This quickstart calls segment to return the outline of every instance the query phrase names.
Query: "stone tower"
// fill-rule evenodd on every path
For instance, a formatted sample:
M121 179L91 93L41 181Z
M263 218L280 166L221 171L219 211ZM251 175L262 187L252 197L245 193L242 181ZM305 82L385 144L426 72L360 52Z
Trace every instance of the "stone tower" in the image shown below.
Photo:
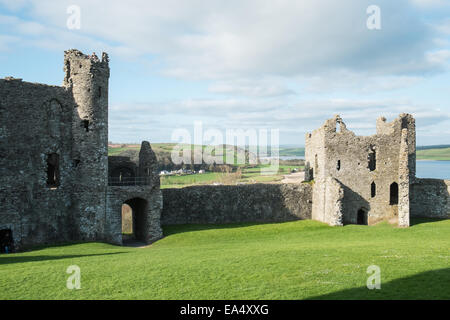
M108 84L110 71L108 56L104 52L101 60L94 54L86 55L77 50L69 50L65 52L64 63L65 77L63 87L72 92L75 104L72 121L72 137L73 141L72 152L73 165L75 169L74 180L74 197L72 203L74 222L78 224L77 228L73 228L80 233L75 237L85 240L92 240L104 237L106 203L105 196L107 187L108 165Z
M416 143L415 130L415 121L411 114L401 114L394 120L388 123L383 116L377 120L377 133L370 136L358 136L347 128L345 124L338 115L326 121L322 127L306 135L305 142L306 147L305 154L306 163L305 168L307 181L314 180L313 195L312 218L332 225L357 224L372 225L384 220L402 227L408 227L410 214L410 190L415 178Z

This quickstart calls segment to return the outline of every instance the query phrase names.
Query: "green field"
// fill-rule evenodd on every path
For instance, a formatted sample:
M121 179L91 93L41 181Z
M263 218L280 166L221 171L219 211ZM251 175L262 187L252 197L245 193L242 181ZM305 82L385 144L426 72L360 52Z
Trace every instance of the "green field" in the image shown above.
M231 173L207 172L203 174L184 175L164 176L161 177L161 188L176 188L194 185L201 185L217 183L224 184L249 183L260 183L277 182L282 180L284 176L290 173L293 168L304 168L301 166L280 165L278 172L272 172L275 174L267 175L261 175L261 169L265 165L260 165L252 168L241 168L241 174Z
M78 244L45 248L24 253L0 256L0 299L450 299L450 220L440 221L416 220L412 227L405 229L395 228L386 224L370 227L353 225L342 227L331 227L315 221L302 221L274 224L250 224L211 226L173 226L164 228L165 238L146 248L122 247L99 243ZM71 264L81 267L81 290L67 290L66 283L68 276L65 271ZM381 290L370 290L366 289L367 269L371 264L381 267Z
M418 160L450 160L450 148L440 148L438 149L431 149L417 150L416 156Z
M280 147L279 150L279 156L305 156L305 148L301 147L294 147L296 148L288 147Z

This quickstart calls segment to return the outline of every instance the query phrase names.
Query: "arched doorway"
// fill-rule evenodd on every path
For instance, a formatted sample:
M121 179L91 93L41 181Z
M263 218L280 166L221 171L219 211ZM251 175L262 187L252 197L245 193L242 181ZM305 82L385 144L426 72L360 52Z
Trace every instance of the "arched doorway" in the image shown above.
M122 225L122 240L124 244L132 242L142 242L146 243L148 230L147 229L147 208L148 204L146 200L139 198L134 198L124 202L121 209Z
M357 224L360 225L367 225L368 223L367 214L367 210L363 208L362 208L358 210L357 215Z
M122 206L121 216L122 218L122 237L123 241L132 240L134 239L133 222L133 211L131 207L127 204L125 202Z

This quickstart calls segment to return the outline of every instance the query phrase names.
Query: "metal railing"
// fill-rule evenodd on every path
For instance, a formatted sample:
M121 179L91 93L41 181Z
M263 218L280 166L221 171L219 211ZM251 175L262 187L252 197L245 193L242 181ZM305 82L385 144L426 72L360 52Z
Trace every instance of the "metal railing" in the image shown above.
M150 185L151 182L149 177L108 177L108 185L111 186L135 186Z

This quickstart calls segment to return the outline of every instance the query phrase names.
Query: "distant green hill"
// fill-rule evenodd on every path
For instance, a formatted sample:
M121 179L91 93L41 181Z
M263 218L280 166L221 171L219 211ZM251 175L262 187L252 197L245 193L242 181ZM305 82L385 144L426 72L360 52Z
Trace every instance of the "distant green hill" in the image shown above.
M172 161L172 156L171 154L174 147L179 144L173 143L152 143L151 146L153 151L154 151L158 161L160 170L167 170L180 169L184 165L175 165ZM234 154L234 164L237 165L239 156L240 161L242 156L246 163L255 163L256 155L241 148L228 145L214 146L215 150L211 153L214 155L215 151L222 149L223 159L223 163L226 163L226 157L227 153ZM108 149L108 156L124 156L129 157L133 160L137 160L140 148L140 145L136 144L109 144ZM195 167L195 170L204 169L212 170L208 164L204 163ZM186 145L187 149L191 148L191 159L193 160L197 150L193 149L194 145ZM202 146L202 151L208 146Z
M280 147L279 150L279 156L284 156L282 157L291 156L304 156L305 154L305 148L301 147Z
M450 147L442 148L437 148L423 149L423 146L421 149L417 148L417 151L416 156L418 160L450 160Z
M450 160L450 145L436 145L432 146L417 146L417 160ZM174 143L156 143L151 145L157 156L161 160L164 158L170 158L170 153L172 149L176 144ZM140 145L129 144L125 145L116 145L113 147L109 146L109 155L119 155L121 154L126 155L128 151L135 152L139 152ZM305 147L279 147L279 156L283 157L296 156L305 156Z
M431 145L429 146L417 146L417 148L415 149L420 150L437 149L443 149L450 148L450 145Z

